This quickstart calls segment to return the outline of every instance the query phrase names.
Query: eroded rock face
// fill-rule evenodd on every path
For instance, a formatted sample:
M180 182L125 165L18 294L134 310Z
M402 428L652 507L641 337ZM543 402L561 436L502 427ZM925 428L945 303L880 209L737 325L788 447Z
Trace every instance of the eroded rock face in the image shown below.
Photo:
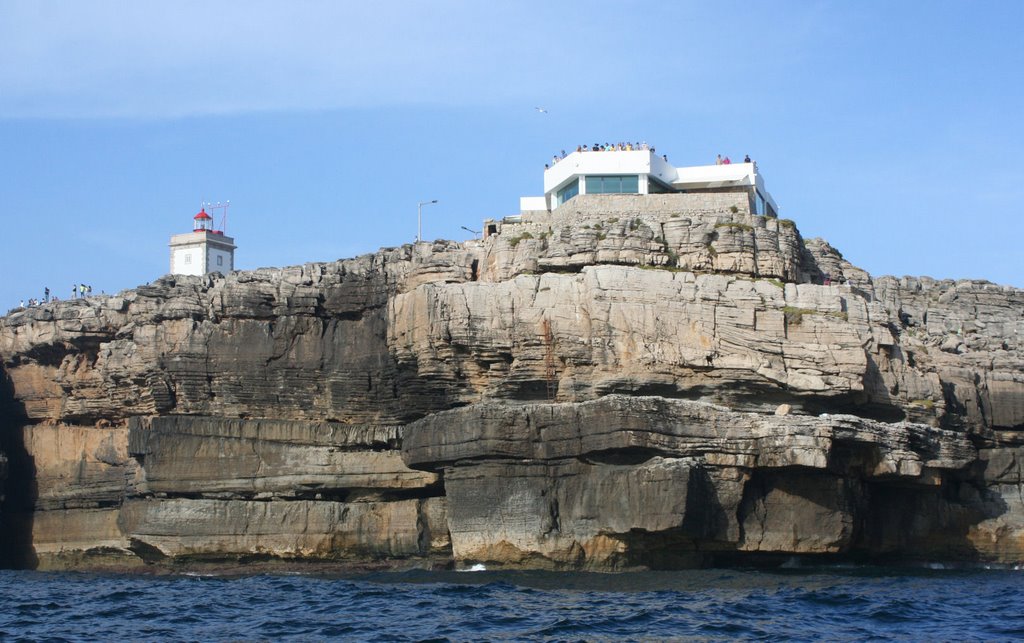
M408 426L402 453L409 466L444 472L454 557L461 561L605 569L638 566L662 566L676 561L707 562L738 552L785 554L850 554L883 549L921 557L946 556L953 547L983 553L985 546L965 533L978 517L978 509L970 500L947 500L934 490L972 479L969 469L979 454L965 434L912 423L887 424L846 415L782 417L773 414L739 413L708 404L660 398L611 395L587 403L509 405L484 403L432 415ZM928 544L918 543L908 552L906 543L876 532L886 526L893 496L931 497L937 516L962 514ZM979 486L978 495L997 503L1002 490ZM1018 539L1024 531L1020 524L1010 529Z
M0 452L0 505L1 507L4 500L3 489L3 484L7 477L7 459L4 453ZM2 529L2 516L0 516L0 529Z
M406 557L421 555L425 544L430 544L430 531L424 534L418 529L421 515L427 515L423 503L440 501L418 500L349 503L314 501L271 502L203 499L133 500L124 506L119 519L121 531L131 534L131 547L144 559L158 560L164 557L211 559L252 556L325 559Z
M480 277L488 281L504 281L524 272L575 272L588 265L603 264L653 266L685 270L745 274L750 276L795 281L800 278L802 253L800 237L793 222L750 215L745 194L721 193L700 195L680 194L646 195L580 195L549 214L536 213L520 224L508 227L485 248Z
M552 214L536 214L481 241L420 243L344 261L205 277L168 277L124 293L29 308L0 320L0 433L9 471L0 529L11 564L82 566L103 558L142 563L262 557L328 560L481 560L512 565L606 569L729 562L734 557L789 554L882 555L1021 561L1020 451L1024 426L1024 292L983 282L869 277L822 240L803 240L791 222L748 215L736 195L579 196Z
M448 548L444 498L436 475L407 468L397 452L402 427L353 427L330 423L271 420L229 420L204 417L169 416L134 419L125 427L25 426L21 432L27 461L34 463L35 476L32 496L19 498L23 505L9 505L6 515L23 538L31 538L31 552L11 563L53 567L76 566L85 552L92 552L95 564L186 558L205 560L258 556L329 559L442 556Z
M438 485L437 475L410 470L404 465L397 450L401 442L402 426L364 426L273 420L233 420L179 416L133 419L129 433L130 451L143 465L143 476L136 483L141 493L188 496L267 498L314 498L325 495L378 495L399 494L407 490L422 490Z

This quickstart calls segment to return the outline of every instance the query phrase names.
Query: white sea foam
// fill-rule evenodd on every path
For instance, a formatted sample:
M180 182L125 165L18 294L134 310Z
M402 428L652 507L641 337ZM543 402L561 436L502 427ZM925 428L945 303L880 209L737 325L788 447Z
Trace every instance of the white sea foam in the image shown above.
M484 564L478 564L471 565L471 567L463 569L459 569L458 571L463 572L473 572L486 571L486 568Z

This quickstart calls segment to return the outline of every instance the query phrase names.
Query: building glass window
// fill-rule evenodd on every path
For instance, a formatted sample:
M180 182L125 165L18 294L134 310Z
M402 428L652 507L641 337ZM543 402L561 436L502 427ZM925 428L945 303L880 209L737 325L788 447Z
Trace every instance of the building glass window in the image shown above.
M639 193L639 179L638 175L624 175L620 176L586 176L586 190L587 194L635 194Z
M757 191L755 201L755 214L762 215L767 214L766 203L763 197L759 191Z
M222 266L223 264L223 256L218 255L217 258L217 264L218 266Z
M655 194L672 193L676 191L672 187L668 186L660 181L656 180L652 177L649 177L648 184L648 194Z
M555 206L557 207L579 194L579 180L577 179L556 192L556 201Z
M184 263L187 264L191 264L191 260L192 258L191 254L187 253L184 256Z

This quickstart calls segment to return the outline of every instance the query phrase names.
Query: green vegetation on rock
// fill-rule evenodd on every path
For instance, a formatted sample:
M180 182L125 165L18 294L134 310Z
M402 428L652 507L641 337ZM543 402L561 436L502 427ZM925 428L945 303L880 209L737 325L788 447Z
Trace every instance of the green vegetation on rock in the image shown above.
M531 233L523 231L521 234L516 236L509 239L509 245L514 248L522 241L526 239L532 239L533 235Z
M784 289L785 285L781 280L773 278L761 278L756 280L758 281L767 282L781 289Z
M844 321L848 321L848 313L844 311L832 311L832 312L788 306L782 308L787 325L799 325L804 315L810 315L812 314L833 317Z
M723 222L715 224L715 228L727 228L736 230L740 230L748 232L753 232L753 227L749 225L740 223L732 222Z

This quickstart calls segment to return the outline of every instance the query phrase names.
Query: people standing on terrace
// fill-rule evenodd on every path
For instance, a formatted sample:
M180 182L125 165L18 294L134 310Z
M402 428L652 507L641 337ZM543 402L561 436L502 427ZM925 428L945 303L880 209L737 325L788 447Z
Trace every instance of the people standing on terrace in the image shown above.
M650 151L652 154L656 152L656 148L645 141L639 142L595 143L591 145L583 144L577 146L575 152L620 151ZM560 153L554 154L550 163L545 165L545 169L549 169L568 156L566 150L561 150ZM731 159L727 156L716 154L715 165L727 165L732 163ZM743 163L754 163L747 153L743 158ZM667 155L662 155L663 161L668 162Z
M595 143L593 145L583 144L577 146L575 152L638 151L646 151L655 152L655 148L646 142L638 142L623 142L611 143L607 142L603 144ZM561 150L560 154L553 155L552 160L553 161L545 167L550 167L567 157L566 150Z

